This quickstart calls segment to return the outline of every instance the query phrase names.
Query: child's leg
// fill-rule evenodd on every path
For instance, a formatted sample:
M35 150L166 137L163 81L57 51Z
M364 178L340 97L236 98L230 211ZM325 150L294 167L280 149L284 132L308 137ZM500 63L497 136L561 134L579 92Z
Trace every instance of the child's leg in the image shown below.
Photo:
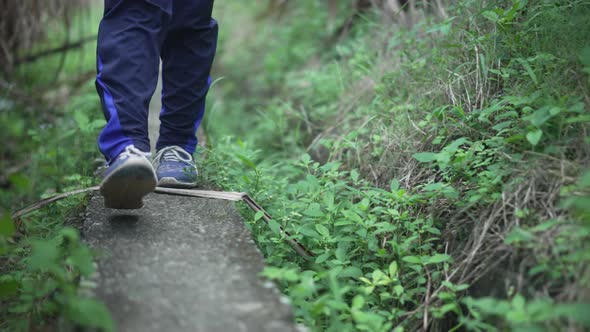
M167 35L161 49L161 54L163 65L163 85L160 135L157 144L157 149L177 145L192 155L197 144L196 131L203 117L205 109L205 100L209 85L209 76L216 48L218 30L217 23L211 17L213 0L184 0L174 1L173 15Z
M127 1L106 0L104 16L99 27L97 50L97 68L96 87L102 103L104 114L108 122L98 139L99 148L109 162L118 156L130 144L142 151L149 152L150 148L147 127L149 102L157 83L159 65L160 49L164 33L163 28L165 21L170 19L171 9L152 1L131 0Z

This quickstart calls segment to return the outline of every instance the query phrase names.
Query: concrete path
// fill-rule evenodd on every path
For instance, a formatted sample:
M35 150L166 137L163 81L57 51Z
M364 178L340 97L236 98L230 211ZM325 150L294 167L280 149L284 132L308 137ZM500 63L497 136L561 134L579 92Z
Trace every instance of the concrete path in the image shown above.
M105 209L100 195L93 197L88 207L83 232L85 240L100 253L98 267L96 295L105 302L111 311L119 331L296 331L290 307L273 283L264 280L259 275L263 268L263 259L232 202L217 200L155 194L151 194L144 199L145 207L139 210L127 211ZM160 106L155 103L153 110L157 112ZM157 126L150 125L151 133Z
M231 202L218 200L152 194L145 199L146 208L130 212L104 209L102 197L96 196L91 200L83 232L87 243L100 251L99 270L97 294L107 305L112 312L119 331L295 331L290 309L273 284L258 277L263 265L262 258L236 210Z

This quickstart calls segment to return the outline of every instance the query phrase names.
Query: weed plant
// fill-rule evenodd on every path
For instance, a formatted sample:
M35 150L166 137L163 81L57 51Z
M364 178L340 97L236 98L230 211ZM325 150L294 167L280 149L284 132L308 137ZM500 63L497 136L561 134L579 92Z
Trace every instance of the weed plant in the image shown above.
M13 77L3 78L14 82L0 93L0 138L2 142L0 167L2 171L0 201L0 331L54 330L59 331L73 330L77 326L97 327L109 331L113 329L111 318L105 306L86 294L95 286L90 282L81 285L81 281L89 278L95 269L91 250L81 242L78 229L86 201L85 197L71 197L17 220L12 220L9 214L17 209L54 194L91 185L96 165L93 161L97 158L96 133L104 124L93 83L86 73L94 71L94 44L90 43L82 48L40 59L36 62L18 67ZM72 40L96 33L97 16L90 10L73 19L72 31L67 32L59 29L59 25L49 27L48 38L37 46L40 51L62 44L67 33Z
M217 18L223 23L216 72L224 78L214 86L206 126L213 148L202 163L202 176L228 189L251 192L275 219L267 227L258 217L243 210L269 265L263 275L278 282L293 304L298 320L313 330L413 331L418 330L526 331L583 330L590 327L590 274L590 140L588 134L590 115L590 1L458 1L438 15L419 12L409 27L377 11L360 17L350 33L334 44L329 43L339 22L320 1L293 2L281 16L255 20L258 6L242 1L217 5ZM298 257L285 242L279 224L316 256L310 262ZM348 4L342 3L339 12L346 13Z

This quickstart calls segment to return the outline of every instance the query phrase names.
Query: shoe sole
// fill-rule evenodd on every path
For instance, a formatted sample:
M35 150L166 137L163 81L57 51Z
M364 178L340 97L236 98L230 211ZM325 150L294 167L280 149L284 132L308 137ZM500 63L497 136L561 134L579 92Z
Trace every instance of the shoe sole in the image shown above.
M104 204L106 208L119 209L138 209L143 207L143 197L151 192L153 192L156 186L156 178L151 164L146 160L137 159L129 161L119 169L110 174L103 181L100 187L100 191L104 198Z
M196 182L183 182L179 181L172 177L164 177L159 180L157 185L160 187L176 188L185 189L189 189L194 188L198 185L197 184Z

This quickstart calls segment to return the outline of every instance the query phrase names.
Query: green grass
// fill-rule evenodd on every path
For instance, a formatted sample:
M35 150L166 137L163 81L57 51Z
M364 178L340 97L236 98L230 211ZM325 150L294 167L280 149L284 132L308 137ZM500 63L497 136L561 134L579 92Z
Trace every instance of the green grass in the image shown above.
M13 90L1 94L0 137L2 144L0 167L5 177L0 197L0 330L7 331L54 330L70 330L77 326L100 327L112 331L112 322L104 305L85 295L84 289L89 286L80 286L80 280L88 277L94 272L93 256L88 247L81 243L78 229L86 201L86 197L72 197L49 206L17 220L11 220L10 212L48 196L92 184L97 155L96 142L97 131L104 123L93 83L86 73L94 72L94 43L88 43L83 47L66 53L53 55L19 67L10 79L14 84ZM70 35L72 42L80 37L95 34L99 18L97 10L93 9L73 17ZM55 47L63 43L66 33L58 23L48 28L47 39L40 42L31 53Z
M206 128L214 147L202 165L203 175L228 189L250 192L290 234L315 254L315 261L307 262L293 252L273 222L269 227L244 210L258 243L270 265L263 274L277 281L293 302L298 320L314 330L413 331L426 325L435 330L582 330L590 325L584 314L589 308L589 192L590 148L589 129L590 7L589 1L508 1L493 3L471 0L446 8L447 18L428 14L410 29L387 23L379 12L364 14L351 33L334 45L327 43L341 20L331 21L326 7L315 1L302 1L289 5L283 16L255 19L261 8L247 3L218 4L216 13L221 25L220 51L216 61L216 75L224 77L213 88Z
M290 3L283 15L257 18L262 9L255 3L235 1L215 4L222 31L214 76L221 77L212 88L205 125L213 148L201 162L201 176L229 190L248 191L275 219L268 226L242 206L242 211L269 265L263 275L276 281L291 299L298 321L314 331L412 331L428 326L431 330L514 331L583 330L589 328L590 199L590 94L590 4L587 0L515 1L490 2L465 0L445 9L446 18L427 14L410 28L396 23L400 17L385 17L381 10L365 12L346 36L332 44L334 31L352 11L344 1L333 18L322 1L303 0ZM78 325L111 327L105 307L82 295L79 281L93 272L91 251L79 242L76 219L86 198L73 198L48 207L18 222L9 219L7 212L43 197L93 183L96 132L104 123L90 79L75 91L72 84L81 73L94 71L94 45L89 44L64 58L55 55L18 69L20 95L0 94L1 169L14 168L0 193L3 218L0 222L0 330L27 330L40 327L62 330ZM98 13L73 19L72 40L95 33ZM296 255L278 229L279 224L315 255L311 262ZM40 51L63 42L64 32L53 26L48 40L38 45ZM34 103L23 102L21 94L30 95Z

